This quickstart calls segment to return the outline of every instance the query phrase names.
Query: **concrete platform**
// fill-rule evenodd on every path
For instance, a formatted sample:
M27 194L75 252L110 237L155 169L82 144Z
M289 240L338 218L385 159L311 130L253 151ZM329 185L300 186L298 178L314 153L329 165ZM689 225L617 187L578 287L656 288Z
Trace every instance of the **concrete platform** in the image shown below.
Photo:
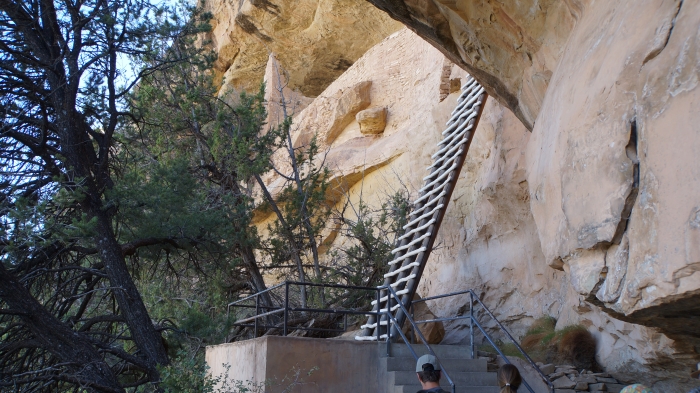
M288 393L354 393L358 392L373 393L406 393L420 390L415 372L415 360L405 344L392 344L389 358L385 343L361 341L269 336L250 340L206 347L206 361L213 377L226 376L230 387L240 383L244 386L265 385L265 393L280 393L295 383ZM432 345L433 349L443 362L456 384L458 393L498 393L495 373L488 373L485 359L469 359L468 348L464 346L442 345ZM413 345L414 350L420 355L428 351L421 345Z
M230 381L241 381L246 385L250 382L257 384L268 384L265 393L279 393L292 384L298 375L297 386L287 392L292 393L313 393L332 392L336 393L375 392L386 383L378 380L379 344L372 342L291 337L267 336L239 342L206 347L206 361L213 376L223 376L226 372L226 365L230 367L227 376Z

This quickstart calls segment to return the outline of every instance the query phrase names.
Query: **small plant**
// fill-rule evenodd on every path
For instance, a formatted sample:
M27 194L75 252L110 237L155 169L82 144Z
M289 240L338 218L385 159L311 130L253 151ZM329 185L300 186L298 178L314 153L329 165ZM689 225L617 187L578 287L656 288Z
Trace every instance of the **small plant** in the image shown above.
M521 340L521 345L526 351L535 350L548 344L555 335L555 331L556 319L550 316L545 316L536 320Z

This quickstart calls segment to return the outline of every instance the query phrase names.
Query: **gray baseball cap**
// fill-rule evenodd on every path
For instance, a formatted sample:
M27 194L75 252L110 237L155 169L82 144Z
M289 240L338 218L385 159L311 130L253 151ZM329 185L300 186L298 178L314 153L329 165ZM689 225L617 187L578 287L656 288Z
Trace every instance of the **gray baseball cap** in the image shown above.
M416 366L416 372L422 372L423 370L423 366L427 364L431 364L432 365L434 370L440 370L440 367L436 357L432 355L428 354L421 356L418 360Z

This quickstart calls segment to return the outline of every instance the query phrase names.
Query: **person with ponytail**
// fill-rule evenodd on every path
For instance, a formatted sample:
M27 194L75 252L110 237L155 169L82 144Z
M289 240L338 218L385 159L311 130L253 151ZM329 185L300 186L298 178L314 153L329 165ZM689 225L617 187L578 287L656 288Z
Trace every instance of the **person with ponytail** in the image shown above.
M420 357L417 362L416 369L417 376L422 388L418 393L448 393L441 388L439 383L441 375L441 369L435 356L427 354Z
M501 387L500 393L516 393L522 381L521 376L517 367L511 364L506 364L499 368L497 375L498 382L500 389Z

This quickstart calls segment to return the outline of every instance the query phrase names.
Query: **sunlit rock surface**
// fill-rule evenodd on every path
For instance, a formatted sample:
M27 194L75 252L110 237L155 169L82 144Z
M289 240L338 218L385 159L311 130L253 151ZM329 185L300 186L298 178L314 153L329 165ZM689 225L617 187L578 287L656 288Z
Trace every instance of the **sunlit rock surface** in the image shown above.
M502 104L511 109L527 128L531 129L540 110L549 81L565 48L570 33L583 8L582 0L527 0L523 1L473 0L368 0L441 50L449 59L467 70L483 84L489 93L499 99Z
M691 1L629 0L609 2L582 0L500 2L447 0L371 0L416 31L401 30L384 14L362 3L348 0L347 13L336 8L336 15L355 15L363 21L353 32L351 17L325 21L323 37L340 37L333 43L317 40L330 59L353 58L346 70L328 71L328 61L311 62L315 43L295 39L307 33L289 3L277 0L279 18L250 2L219 4L220 9L235 9L257 22L258 30L245 31L234 23L237 13L221 14L213 36L220 53L237 53L219 69L228 84L237 88L255 87L268 67L268 96L275 102L273 87L296 99L294 140L298 147L317 135L333 175L336 202L377 203L389 191L405 187L415 196L448 116L456 101L455 86L469 69L491 93L419 289L421 297L469 288L480 290L486 303L519 336L534 319L547 314L559 319L558 327L580 322L599 339L598 361L619 379L649 383L659 391L685 393L693 383L687 378L700 350L700 89L700 3ZM380 112L387 108L384 133L362 133L363 111ZM435 315L453 315L465 309L466 299L428 303ZM446 324L445 342L461 342L469 335L463 324ZM363 42L364 48L347 57L340 42ZM331 228L324 239L324 247L346 241ZM286 19L289 30L279 29L279 37L262 29ZM281 79L272 70L275 57L285 72ZM273 174L264 179L273 188L282 181ZM258 45L259 57L242 55ZM227 51L224 42L236 42L239 49ZM302 11L307 1L295 2Z
M371 47L402 26L364 0L208 0L205 4L206 10L213 14L213 31L208 37L219 55L215 70L223 79L224 86L240 89L256 89L262 81L269 54L275 53L281 65L288 74L289 88L300 91L304 96L314 97L319 94Z

